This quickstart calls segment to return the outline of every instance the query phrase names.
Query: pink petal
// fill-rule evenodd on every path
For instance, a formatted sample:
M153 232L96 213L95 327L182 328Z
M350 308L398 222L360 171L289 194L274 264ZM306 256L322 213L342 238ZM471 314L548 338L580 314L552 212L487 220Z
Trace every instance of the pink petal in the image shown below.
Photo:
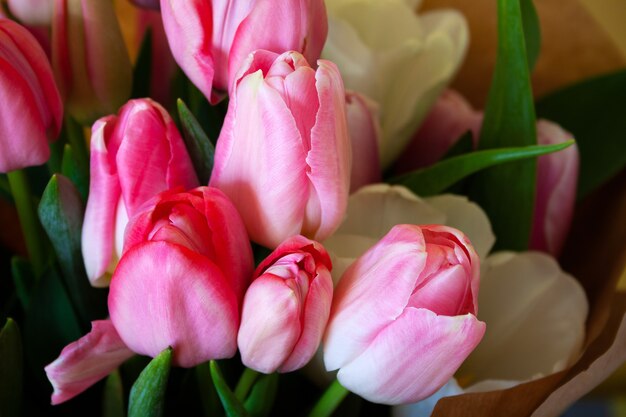
M226 120L218 141L215 158L216 163L212 175L210 185L218 188L230 198L241 214L251 239L256 242L271 248L278 246L284 239L300 232L304 210L309 190L305 161L306 150L303 146L301 137L292 115L279 93L264 82L259 70L241 80L230 103Z
M331 314L324 339L324 359L327 370L331 371L344 366L364 351L380 332L400 315L407 304L416 282L426 262L425 243L419 227L411 225L400 225L394 227L385 237L353 263L344 274L336 288Z
M301 320L302 324L302 328L300 336L293 350L277 371L285 373L299 369L308 363L314 355L320 344L329 316L332 301L333 289L333 283L329 270L323 265L317 265L318 274L311 283L306 299Z
M213 17L212 8L212 2L203 0L188 0L184 1L166 0L161 0L161 11L164 27L172 53L176 61L190 79L206 97L211 97L213 80L215 72L212 51Z
M134 354L124 343L120 338L115 328L110 320L93 321L91 332L65 347L58 358L44 369L54 389L52 397L52 404L56 405L66 401L76 396L106 376Z
M419 401L431 395L447 382L465 359L479 343L485 331L485 324L479 321L472 315L450 317L437 315L425 309L407 308L398 318L378 333L367 349L359 356L341 368L337 376L340 383L349 390L372 402L393 405Z
M87 274L93 286L102 287L108 285L108 279L104 275L111 261L114 250L115 219L118 204L121 194L117 172L115 165L111 163L110 145L116 146L110 143L112 134L116 120L116 116L109 116L98 121L93 125L91 144L90 193L86 208L82 232L82 251Z
M307 216L303 230L307 234L314 239L322 241L331 235L337 228L343 219L346 210L350 184L351 160L350 138L348 132L345 111L345 93L340 74L336 66L328 61L320 60L318 69L316 73L316 87L318 92L319 108L316 118L316 122L311 133L311 141L310 150L306 158L306 162L310 169L308 176L313 188L307 207Z
M272 373L282 364L291 352L301 333L300 312L302 307L292 288L287 285L284 279L270 274L266 274L255 280L250 286L245 296L243 309L241 326L239 330L238 343L242 361L246 366L264 373Z
M237 299L228 278L208 259L181 246L164 242L146 242L135 246L123 255L112 279L109 296L109 310L111 318L123 340L133 351L154 357L170 345L174 350L173 363L185 367L191 367L208 360L232 357L236 350L236 333L239 322Z

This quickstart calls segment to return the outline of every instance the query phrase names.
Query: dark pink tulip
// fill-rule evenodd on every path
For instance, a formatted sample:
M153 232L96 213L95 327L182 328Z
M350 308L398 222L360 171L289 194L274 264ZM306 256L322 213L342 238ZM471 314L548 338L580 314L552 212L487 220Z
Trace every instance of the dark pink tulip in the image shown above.
M350 191L353 192L366 185L381 181L381 169L379 154L380 128L378 120L378 107L376 103L361 94L354 92L346 92L346 109L347 121L351 144L353 159L351 176Z
M42 164L48 160L50 155L48 144L56 139L62 124L63 107L47 57L35 38L23 26L4 18L0 18L0 169L3 173L31 166Z
M579 167L579 155L577 146L573 145L562 151L538 157L537 172L537 185L534 212L533 228L531 234L530 249L543 251L558 257L566 240L573 214L575 202ZM561 143L573 139L573 135L566 131L556 124L545 120L539 120L537 124L537 134L538 144L544 145Z
M188 192L165 192L157 196L153 205L133 218L127 227L124 252L111 281L108 306L112 321L125 344L136 353L155 356L170 345L173 349L173 363L179 366L191 367L208 360L231 357L236 353L241 301L253 272L252 250L242 221L236 209L224 194L215 188L201 187Z
M217 145L211 185L221 189L233 202L240 212L252 240L273 249L287 238L299 234L321 241L331 235L342 220L346 209L349 187L351 155L345 112L345 94L341 77L335 65L325 60L318 61L318 70L312 69L302 55L296 52L290 52L280 55L266 51L255 51L245 63L233 91L225 121Z
M213 102L218 101L221 95L229 90L234 82L236 73L248 54L258 49L264 49L279 53L292 50L301 52L311 62L315 62L319 57L327 35L327 19L323 0L227 0L223 1L203 0L188 0L184 1L161 0L161 9L165 28L172 51L177 62L192 82Z
M471 132L474 145L477 145L482 119L482 113L475 110L467 100L457 92L453 90L446 90L439 98L405 150L394 165L395 172L404 173L431 165L440 160L456 142L467 132Z
M291 372L304 366L310 361L319 346L329 315L333 290L333 284L330 272L332 266L329 256L321 244L301 236L295 236L285 241L267 258L257 268L255 278L246 293L243 305L241 325L238 336L238 344L243 364L248 367L264 373L281 372Z
M55 76L65 102L67 112L83 124L90 124L98 118L115 112L130 97L132 81L132 67L117 19L112 1L74 0L54 0L54 11L52 25L52 60Z
M337 378L344 387L372 402L390 404L416 402L429 396L446 383L481 339L486 325L476 319L479 282L479 259L468 239L458 230L445 226L398 225L350 266L342 276L337 287L324 340L324 361L328 371L339 369Z
M82 250L88 276L93 286L107 286L111 272L121 255L124 229L128 218L133 216L144 203L162 191L178 187L188 189L198 186L198 181L183 141L171 117L159 104L149 99L131 100L122 108L117 116L108 116L97 121L92 128L91 151L90 191L83 228Z

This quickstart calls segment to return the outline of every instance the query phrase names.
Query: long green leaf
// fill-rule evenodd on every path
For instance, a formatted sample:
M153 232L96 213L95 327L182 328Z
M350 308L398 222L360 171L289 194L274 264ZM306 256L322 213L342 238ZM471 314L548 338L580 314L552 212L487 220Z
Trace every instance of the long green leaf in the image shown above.
M211 361L210 366L211 374L215 388L216 388L218 395L226 413L227 417L248 417L249 415L240 401L236 397L225 381L219 366L216 361Z
M18 417L20 413L22 394L23 362L22 345L20 332L18 326L10 317L0 332L0 416L5 417Z
M63 175L57 174L52 177L42 196L39 208L39 218L56 252L67 288L72 301L78 311L84 326L94 319L106 316L106 290L92 288L87 278L81 252L81 235L84 212L83 204L77 190L71 182Z
M536 9L532 0L520 0L520 4L522 16L525 42L528 62L528 69L532 72L540 53L541 45L541 34L540 23Z
M61 172L66 177L75 185L83 201L87 200L89 185L89 173L82 170L79 164L74 151L71 145L66 144L64 148Z
M588 80L553 93L539 100L537 104L537 112L540 117L557 122L575 136L580 153L580 171L578 185L578 197L583 198L626 166L626 69L621 71Z
M389 180L390 183L404 185L420 196L427 196L439 194L460 180L470 175L490 167L498 165L535 157L562 150L573 144L572 140L554 145L535 145L523 147L494 149L478 151L446 159L432 166L415 171Z
M104 389L102 404L102 417L125 417L125 413L122 380L118 369L116 369L107 377Z
M16 292L22 306L25 311L29 310L31 294L36 281L32 267L28 260L18 257L13 257L11 260L11 271Z
M278 382L279 378L277 372L269 375L265 375L254 385L250 394L244 404L245 409L249 412L252 417L265 417L269 416L276 397L278 386Z
M159 417L163 415L164 409L165 394L170 371L172 352L172 348L167 348L152 360L139 376L132 388L130 393L128 417Z
M178 98L177 103L178 112L182 124L184 141L201 184L208 184L211 174L213 168L215 148L202 128L197 120L183 101Z
M479 149L526 146L536 144L536 124L524 39L520 6L520 0L498 0L498 46L496 66L483 121ZM488 169L475 176L469 185L470 195L488 214L497 239L496 245L498 249L527 250L534 208L536 173L536 160L530 159Z

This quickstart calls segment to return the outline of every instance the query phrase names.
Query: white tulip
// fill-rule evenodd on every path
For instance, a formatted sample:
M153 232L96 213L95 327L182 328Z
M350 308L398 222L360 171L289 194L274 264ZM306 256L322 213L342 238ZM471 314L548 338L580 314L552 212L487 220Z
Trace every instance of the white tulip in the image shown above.
M329 34L322 56L336 63L340 69L346 87L368 96L380 104L382 135L380 154L382 167L387 167L398 157L437 98L455 74L465 55L469 38L467 24L464 17L456 10L440 10L423 13L418 16L415 11L419 4L418 0L326 0L329 20Z

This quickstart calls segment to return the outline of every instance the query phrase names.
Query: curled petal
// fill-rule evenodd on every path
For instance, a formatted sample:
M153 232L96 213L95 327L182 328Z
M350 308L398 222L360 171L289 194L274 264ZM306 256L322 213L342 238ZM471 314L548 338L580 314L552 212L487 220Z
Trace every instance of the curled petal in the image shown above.
M45 368L47 376L53 386L52 403L54 405L64 402L76 396L106 376L134 354L124 343L119 336L115 328L110 320L92 321L92 330L86 335L64 348L59 357Z

